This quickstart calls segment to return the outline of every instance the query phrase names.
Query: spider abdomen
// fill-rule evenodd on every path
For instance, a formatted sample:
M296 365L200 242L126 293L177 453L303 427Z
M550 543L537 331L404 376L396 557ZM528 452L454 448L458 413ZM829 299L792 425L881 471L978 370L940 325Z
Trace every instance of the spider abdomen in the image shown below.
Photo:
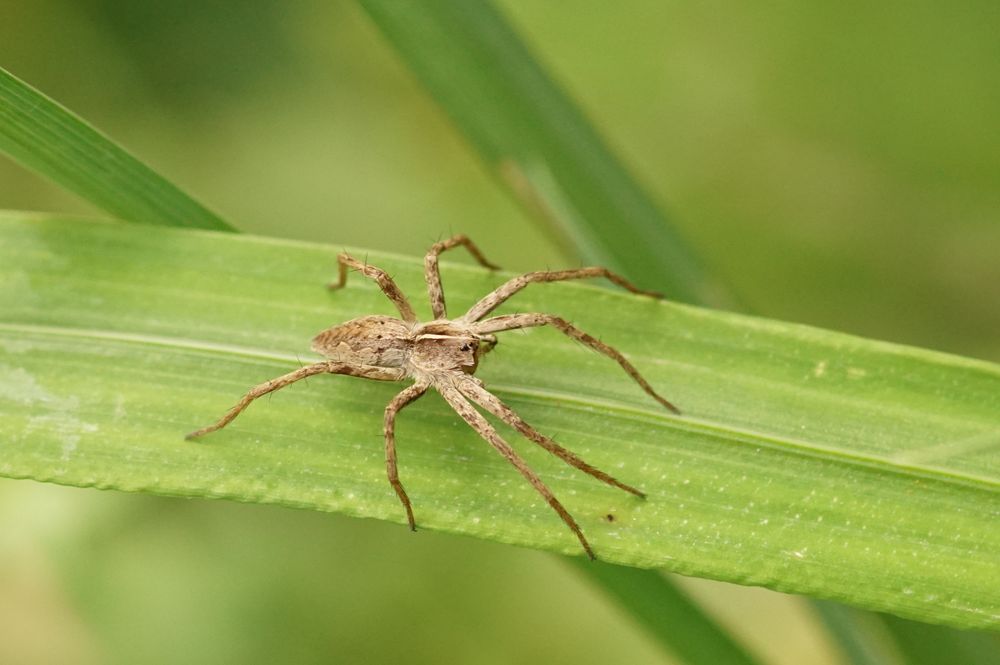
M412 326L399 319L386 316L367 316L351 320L323 331L312 340L312 349L326 357L339 362L384 367L402 367L413 348Z

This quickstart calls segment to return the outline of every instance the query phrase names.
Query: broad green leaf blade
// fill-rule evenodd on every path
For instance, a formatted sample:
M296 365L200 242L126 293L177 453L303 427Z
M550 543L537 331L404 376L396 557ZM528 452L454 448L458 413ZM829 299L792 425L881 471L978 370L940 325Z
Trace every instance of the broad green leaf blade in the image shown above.
M483 0L432 0L413 4L388 0L360 0L364 8L471 143L490 170L534 217L555 231L561 241L593 263L634 271L678 301L710 303L729 302L724 289L705 269L636 181L629 175L575 105L543 69L492 4Z
M229 225L77 116L0 67L0 151L117 217L126 221L221 230L232 229Z
M649 492L645 501L615 491L509 436L577 518L603 560L824 597L961 628L1000 625L1000 496L996 475L1000 466L1000 368L992 364L794 325L654 301L582 284L528 288L508 310L557 312L623 350L654 385L686 411L676 418L648 399L613 363L547 330L505 335L478 375L527 420L592 462ZM149 227L16 220L0 223L0 474L67 484L276 503L404 522L402 510L383 476L381 410L400 386L338 377L317 377L256 403L230 427L197 444L182 441L183 433L214 420L250 386L309 361L308 340L320 329L355 316L393 311L374 286L357 279L335 294L321 287L332 274L335 249L320 245ZM573 536L535 493L434 396L407 408L398 426L401 471L421 526L578 555ZM479 269L448 265L443 279L453 310L472 302L503 279ZM416 303L423 302L422 261L369 253L369 261L387 268Z
M672 653L691 665L752 665L757 662L708 616L682 591L659 571L596 563L577 558L569 560L576 569L607 592L660 642L669 646Z

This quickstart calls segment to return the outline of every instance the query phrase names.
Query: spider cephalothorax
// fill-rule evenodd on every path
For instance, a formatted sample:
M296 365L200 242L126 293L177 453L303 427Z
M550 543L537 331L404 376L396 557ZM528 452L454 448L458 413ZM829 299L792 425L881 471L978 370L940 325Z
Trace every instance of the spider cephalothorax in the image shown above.
M567 463L608 484L644 498L644 493L611 477L532 428L473 376L482 357L498 343L493 333L547 325L613 359L652 397L676 414L680 411L657 393L619 352L557 316L539 313L515 314L485 318L498 306L531 283L595 277L603 277L635 293L659 296L639 289L620 276L604 268L593 267L562 271L531 272L511 279L480 300L458 319L448 319L438 268L440 252L462 245L485 267L495 269L468 238L461 235L433 245L425 258L425 275L435 320L420 324L408 300L385 272L342 253L338 258L339 280L329 286L338 289L346 283L347 269L353 269L374 280L399 311L400 318L374 315L357 318L323 331L313 339L312 349L328 358L254 387L215 424L190 433L187 438L195 438L226 426L255 399L312 375L323 373L343 374L385 381L415 380L392 400L385 409L384 432L388 480L404 506L411 529L416 528L411 503L397 475L394 429L396 413L433 386L457 413L523 475L568 525L592 559L595 554L576 522L537 475L498 433L475 407L485 410Z

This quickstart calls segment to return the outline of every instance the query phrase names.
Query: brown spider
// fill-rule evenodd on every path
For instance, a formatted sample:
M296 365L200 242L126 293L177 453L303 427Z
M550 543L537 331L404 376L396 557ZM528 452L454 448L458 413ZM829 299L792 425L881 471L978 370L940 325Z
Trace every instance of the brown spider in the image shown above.
M415 382L396 395L386 407L383 419L388 480L405 508L410 528L416 530L411 503L398 477L394 432L396 413L434 387L460 416L522 474L573 531L591 560L596 556L575 520L536 474L473 405L479 406L563 461L608 484L644 498L646 494L597 469L531 427L473 376L481 358L497 344L495 332L547 325L613 359L652 397L674 413L681 413L669 402L657 394L627 359L611 347L556 316L539 313L514 314L483 318L528 284L602 276L632 292L660 298L659 294L641 290L607 268L591 267L572 270L533 272L512 278L476 303L462 317L448 320L438 267L439 253L463 245L482 266L497 270L467 237L460 235L433 245L425 258L425 272L434 320L421 324L403 293L383 270L363 263L346 254L338 255L339 279L328 286L332 289L344 287L349 267L375 281L398 310L401 318L374 315L358 318L323 331L313 339L312 349L328 358L255 386L216 423L186 435L189 440L225 427L254 400L304 378L321 373L343 374L384 381L400 381L411 377Z

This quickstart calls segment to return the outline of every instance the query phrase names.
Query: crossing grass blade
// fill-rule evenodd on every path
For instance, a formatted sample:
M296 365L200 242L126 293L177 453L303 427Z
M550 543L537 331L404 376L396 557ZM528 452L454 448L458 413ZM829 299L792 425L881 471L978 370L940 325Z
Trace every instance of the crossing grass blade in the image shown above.
M642 626L674 655L680 658L682 662L694 665L753 665L757 661L667 576L656 571L585 561L578 558L568 559L576 570L593 582L612 598Z
M478 153L486 166L533 217L551 231L552 236L589 262L638 273L676 300L712 304L731 304L724 287L710 274L642 188L609 149L581 111L539 63L494 5L485 1L447 0L407 3L390 0L360 0L362 6Z

